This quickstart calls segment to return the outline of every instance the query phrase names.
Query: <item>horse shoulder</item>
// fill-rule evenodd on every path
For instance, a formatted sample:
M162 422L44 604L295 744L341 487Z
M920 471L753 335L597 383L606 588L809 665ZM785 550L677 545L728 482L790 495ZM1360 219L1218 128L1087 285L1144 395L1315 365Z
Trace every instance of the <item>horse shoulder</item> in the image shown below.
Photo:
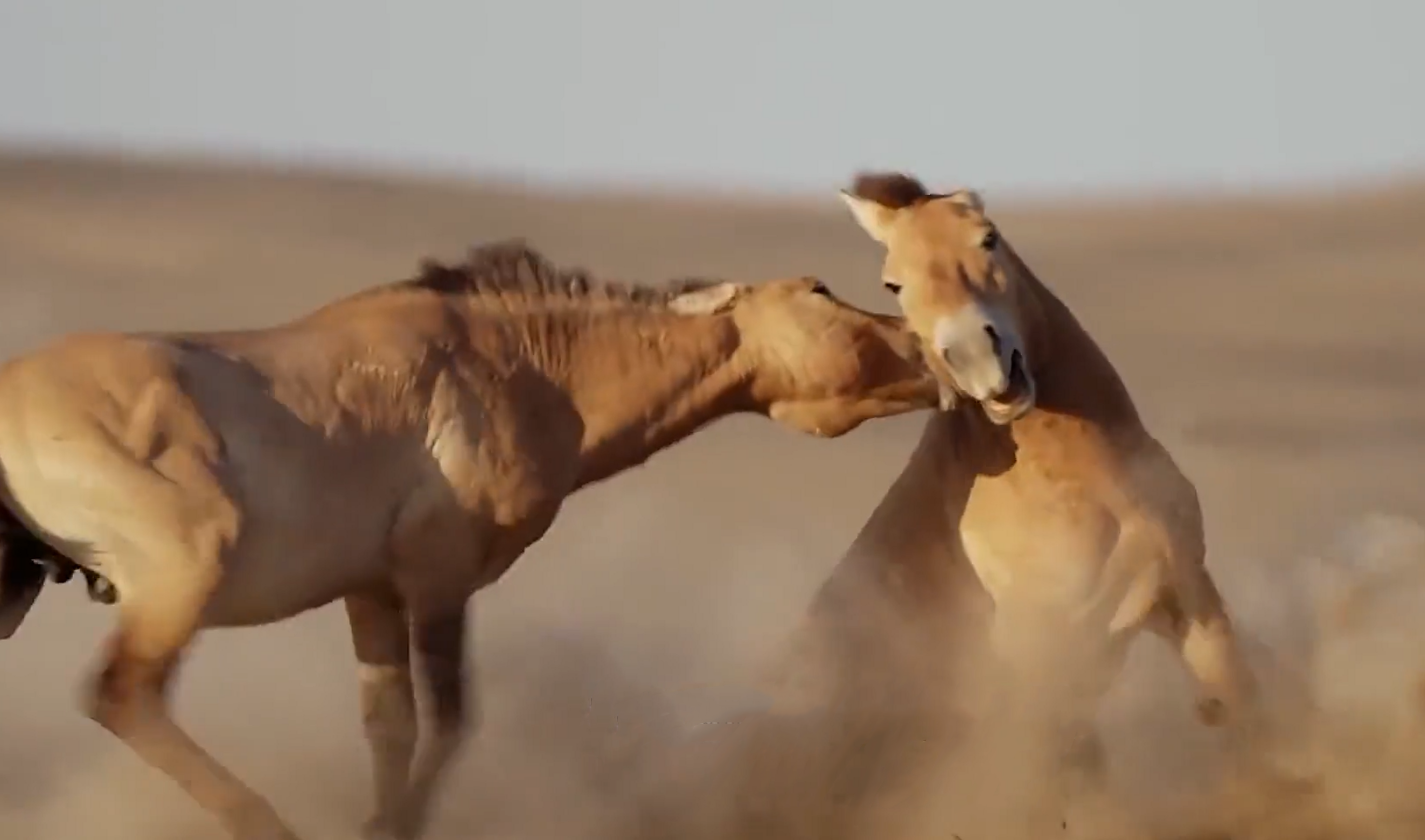
M531 518L545 520L552 505L555 509L576 482L582 429L575 414L527 392L519 376L502 375L495 367L477 360L459 365L433 393L428 446L442 478L451 490L452 500L466 510L488 516L497 526L514 527Z

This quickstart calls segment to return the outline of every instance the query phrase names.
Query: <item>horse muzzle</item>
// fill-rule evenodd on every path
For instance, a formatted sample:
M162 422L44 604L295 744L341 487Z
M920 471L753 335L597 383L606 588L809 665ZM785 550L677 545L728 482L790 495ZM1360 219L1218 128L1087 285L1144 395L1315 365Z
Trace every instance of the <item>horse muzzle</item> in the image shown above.
M995 395L980 401L988 418L997 425L1006 425L1020 419L1036 405L1037 389L1033 378L1028 371L1023 353L1016 348L1011 354L1010 364L1004 388Z

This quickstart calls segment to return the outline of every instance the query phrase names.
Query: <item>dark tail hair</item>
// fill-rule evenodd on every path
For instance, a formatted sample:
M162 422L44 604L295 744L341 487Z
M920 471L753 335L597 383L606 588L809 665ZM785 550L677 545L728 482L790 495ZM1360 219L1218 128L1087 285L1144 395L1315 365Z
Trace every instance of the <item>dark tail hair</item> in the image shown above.
M32 531L8 508L0 505L0 600L4 599L7 592L15 592L33 584L39 577L47 577L51 582L62 583L69 581L77 571L85 578L91 599L103 603L113 603L117 597L111 582L99 574L81 566L53 549Z

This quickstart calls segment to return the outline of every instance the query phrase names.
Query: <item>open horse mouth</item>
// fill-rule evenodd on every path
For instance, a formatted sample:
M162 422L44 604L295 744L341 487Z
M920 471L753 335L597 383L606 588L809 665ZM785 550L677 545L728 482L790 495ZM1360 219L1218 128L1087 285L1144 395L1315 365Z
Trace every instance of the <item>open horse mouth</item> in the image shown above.
M988 418L997 425L1006 425L1018 419L1028 412L1035 404L1036 390L1035 385L1027 370L1023 353L1016 349L1012 353L1010 370L1006 387L999 395L983 401L982 405Z

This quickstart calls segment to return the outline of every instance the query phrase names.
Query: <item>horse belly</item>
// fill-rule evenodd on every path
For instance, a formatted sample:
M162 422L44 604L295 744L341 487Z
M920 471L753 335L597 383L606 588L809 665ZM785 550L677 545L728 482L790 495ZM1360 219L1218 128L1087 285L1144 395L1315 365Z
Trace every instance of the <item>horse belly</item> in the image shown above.
M204 615L208 626L243 626L274 622L329 603L378 578L385 568L390 517L353 501L346 505L329 488L325 494L316 493L287 506L285 511L259 510L245 520L241 537L224 562L223 577Z

